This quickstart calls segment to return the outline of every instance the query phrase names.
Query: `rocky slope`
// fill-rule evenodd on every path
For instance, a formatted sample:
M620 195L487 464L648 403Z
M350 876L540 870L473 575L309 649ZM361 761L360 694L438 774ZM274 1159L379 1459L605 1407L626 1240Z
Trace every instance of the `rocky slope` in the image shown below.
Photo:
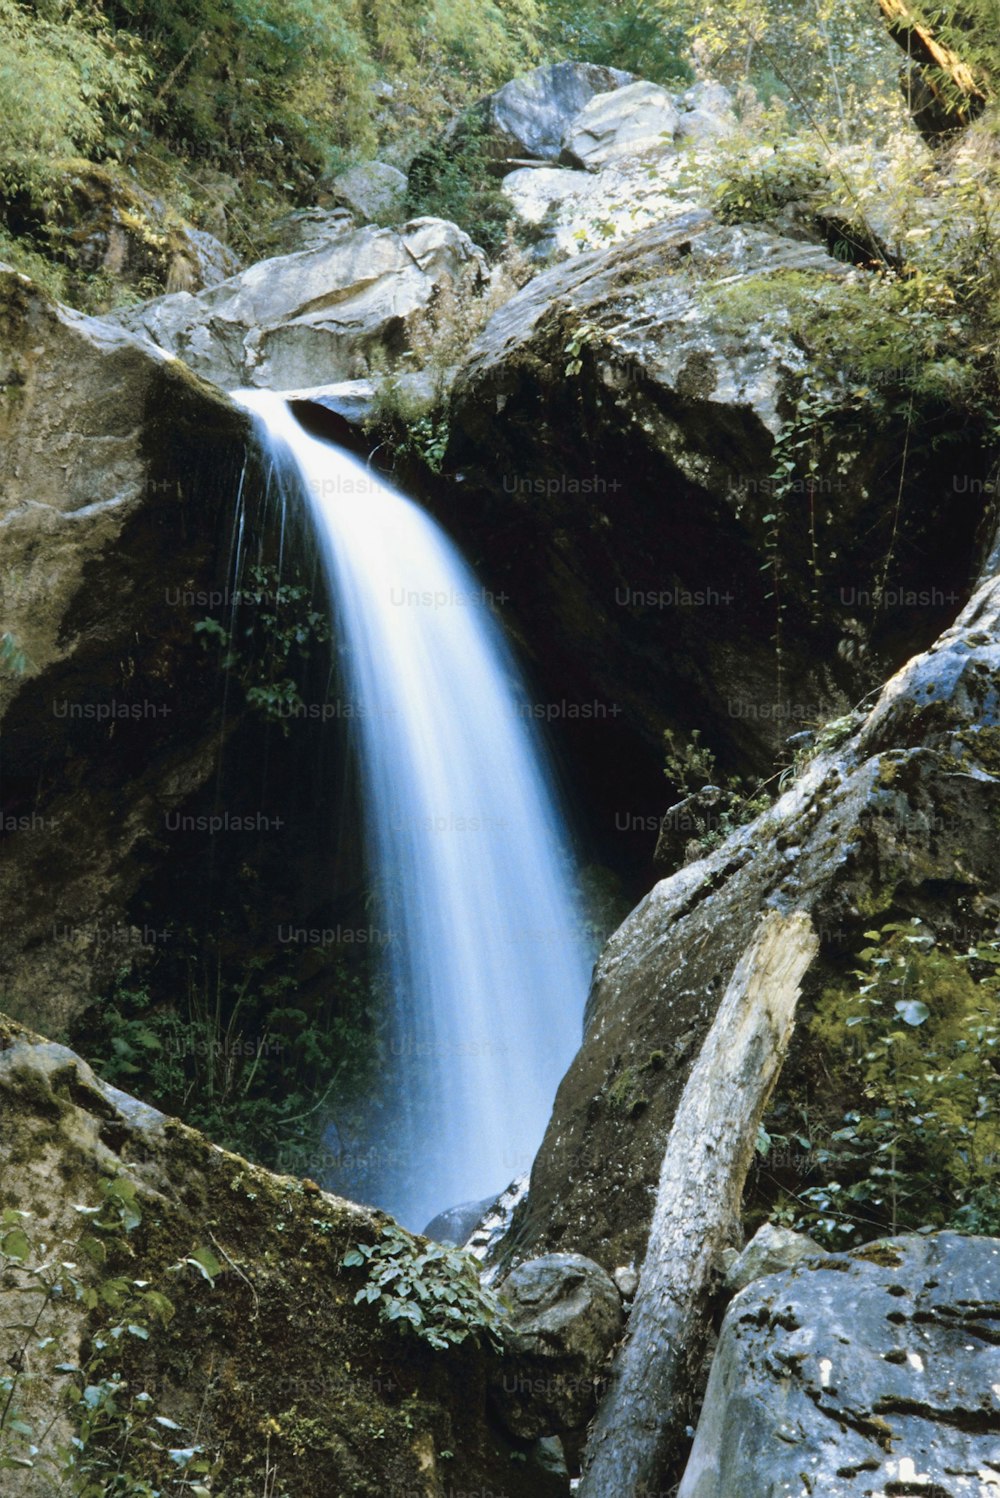
M365 1276L340 1262L357 1243L375 1244L389 1218L321 1192L313 1183L269 1174L100 1081L74 1053L0 1017L0 1201L5 1213L0 1240L0 1337L22 1421L41 1450L31 1465L4 1471L4 1492L14 1498L49 1498L56 1480L48 1462L58 1441L80 1432L103 1387L116 1383L115 1409L86 1436L78 1461L140 1463L151 1439L181 1454L196 1445L213 1470L211 1488L234 1495L266 1492L304 1498L401 1493L440 1498L448 1491L484 1489L509 1498L553 1498L569 1489L551 1450L505 1436L486 1413L490 1387L504 1376L497 1354L466 1344L441 1351L379 1319L376 1305L354 1303ZM81 1293L44 1298L40 1283L47 1246L59 1245ZM82 1239L110 1184L124 1209L120 1231L98 1227ZM99 1350L121 1315L138 1325L103 1359ZM171 1460L163 1449L158 1471L172 1492ZM40 1318L34 1330L24 1330L26 1295ZM123 1444L125 1419L136 1424L130 1450Z

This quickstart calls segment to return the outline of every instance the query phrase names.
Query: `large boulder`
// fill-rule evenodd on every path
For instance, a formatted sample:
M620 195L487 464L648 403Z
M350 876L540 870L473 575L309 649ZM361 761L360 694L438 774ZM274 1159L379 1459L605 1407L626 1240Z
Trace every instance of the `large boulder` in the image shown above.
M184 293L160 298L119 315L122 325L183 359L197 373L228 389L250 386L282 390L366 377L375 363L403 354L413 329L434 324L436 308L478 292L486 278L485 260L467 235L446 220L414 219L398 231L373 227L337 234L319 247L261 262L219 287L197 296Z
M274 1470L289 1477L297 1498L393 1492L440 1498L446 1487L518 1498L558 1498L569 1486L549 1450L500 1438L488 1419L488 1391L499 1370L498 1355L470 1340L440 1352L356 1297L365 1274L342 1261L357 1244L374 1245L391 1220L291 1177L276 1176L218 1148L193 1131L103 1083L79 1057L0 1017L0 1199L7 1214L0 1228L0 1367L14 1378L15 1428L4 1420L3 1452L30 1462L29 1441L42 1447L33 1466L4 1470L4 1498L49 1498L55 1488L49 1463L56 1443L77 1439L77 1472L89 1471L92 1492L103 1475L152 1459L161 1480L180 1470L194 1445L204 1453L219 1491L272 1491ZM36 1272L66 1287L43 1304L29 1277ZM81 1424L101 1398L101 1436ZM24 1332L27 1308L40 1317L35 1332ZM52 1265L56 1246L65 1262Z
M798 1269L759 1280L733 1300L725 1319L694 1444L677 1498L741 1498L747 1494L823 1494L825 1498L868 1498L885 1493L977 1498L1000 1488L1000 1356L995 1329L1000 1312L1000 1240L943 1234L929 1237L903 1237L874 1243L847 1256L814 1260Z
M23 276L1 271L0 312L4 334L0 373L0 525L4 537L0 593L4 650L0 662L0 712L4 719L5 794L0 889L6 928L0 976L8 1010L58 1031L91 993L148 943L123 920L124 905L141 876L143 854L162 828L163 812L210 777L219 747L216 680L194 635L191 613L171 603L198 577L204 586L222 586L228 559L230 515L249 430L247 416L177 362L112 325L56 306Z
M619 1291L600 1265L579 1254L551 1254L522 1263L498 1287L512 1324L500 1375L494 1380L491 1398L503 1426L518 1438L531 1439L552 1435L579 1436L594 1414L610 1354L622 1332L624 1321Z
M344 205L362 222L385 224L395 223L403 218L407 186L406 174L391 165L378 161L370 161L357 164L335 178L329 188L330 196Z
M616 245L582 254L539 274L496 312L471 348L455 384L446 467L458 480L442 503L446 520L471 553L488 559L490 585L513 598L543 696L567 736L576 730L558 704L591 703L581 758L595 773L583 796L602 818L662 816L662 737L682 713L726 763L751 764L764 775L793 731L841 715L953 617L967 593L968 560L982 499L952 495L955 460L930 450L911 456L901 480L910 496L898 513L912 540L895 548L893 588L926 606L872 609L887 555L886 474L898 474L904 431L892 419L877 430L851 394L849 378L810 358L782 288L810 288L819 304L852 288L865 301L862 273L839 264L821 247L791 240L760 227L718 225L706 210L688 207ZM788 499L776 506L778 439L794 420L803 383L840 413L828 426L814 482L797 476ZM625 800L616 770L625 737L643 740L657 764ZM822 578L818 580L806 492L811 481L820 492ZM771 567L776 543L782 553L782 639L778 650Z
M748 945L761 911L798 908L811 914L822 944L801 1003L805 1012L816 993L842 974L844 963L871 925L918 916L942 941L965 947L1000 930L995 831L1000 815L1000 765L994 745L1000 720L996 684L1000 660L1000 581L994 549L985 579L954 626L889 680L872 711L838 724L773 807L706 856L657 884L609 942L598 962L587 1006L583 1045L559 1088L552 1119L533 1169L530 1193L508 1236L509 1249L520 1255L573 1251L590 1255L610 1271L630 1259L641 1262L665 1144L679 1097L737 961Z
M500 160L522 157L556 161L562 149L565 133L571 122L594 97L623 87L633 82L633 76L621 70L593 64L566 61L541 67L508 83L479 103L468 116L462 117L452 129L448 138L459 142L471 132L481 139L490 156Z
M671 147L680 127L680 116L672 97L662 86L644 81L637 81L608 93L596 95L571 121L564 135L560 160L570 166L585 170L596 170L613 160L663 151Z

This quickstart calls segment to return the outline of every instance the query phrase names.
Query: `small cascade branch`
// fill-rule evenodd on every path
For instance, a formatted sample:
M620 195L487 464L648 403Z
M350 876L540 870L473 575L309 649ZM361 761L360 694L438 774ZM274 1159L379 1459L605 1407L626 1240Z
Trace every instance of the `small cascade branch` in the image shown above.
M578 1498L638 1498L659 1494L686 1422L692 1391L699 1382L707 1329L707 1305L714 1263L738 1222L743 1189L766 1105L787 1054L802 980L817 951L818 939L808 915L772 913L762 922L734 972L716 1018L682 1095L664 1155L650 1237L628 1330L590 1436Z

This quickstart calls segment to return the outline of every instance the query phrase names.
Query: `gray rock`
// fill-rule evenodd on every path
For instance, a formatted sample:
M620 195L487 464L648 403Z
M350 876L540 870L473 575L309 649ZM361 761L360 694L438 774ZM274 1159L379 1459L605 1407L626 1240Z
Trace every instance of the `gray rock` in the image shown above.
M269 227L264 236L263 246L269 259L300 252L325 249L334 241L353 231L357 226L353 215L347 208L341 207L331 209L316 206L296 210L278 219Z
M733 1300L725 1319L693 1448L677 1498L773 1498L810 1493L828 1498L869 1498L882 1494L985 1495L1000 1486L1000 1350L995 1341L1000 1308L1000 1240L944 1234L888 1240L756 1282Z
M459 1246L465 1243L482 1218L484 1214L493 1204L494 1198L487 1198L481 1201L464 1203L447 1209L433 1218L423 1230L422 1235L449 1246Z
M678 119L677 134L679 139L697 146L708 145L715 141L726 138L734 134L737 128L735 117L701 108L681 112Z
M628 1301L633 1299L638 1288L639 1280L639 1272L631 1265L616 1267L612 1277L623 1299Z
M239 272L243 265L236 253L216 237L206 231L186 227L174 231L173 240L174 249L167 276L167 291L187 290L196 291L213 287Z
M508 1336L502 1376L492 1384L492 1398L500 1420L511 1434L526 1440L552 1434L571 1434L583 1429L595 1411L597 1394L610 1352L621 1334L623 1318L619 1293L612 1279L593 1261L578 1254L553 1254L519 1264L498 1288L501 1298L508 1307L513 1330Z
M370 227L339 234L319 248L257 263L237 277L197 297L186 293L160 298L119 315L120 324L183 359L193 370L227 389L253 385L273 389L291 389L360 378L369 375L373 354L402 353L412 327L434 321L435 307L446 290L459 295L480 289L486 278L485 260L467 235L446 220L414 219L399 231Z
M230 474L242 464L249 427L245 414L178 364L105 319L93 319L54 304L24 276L0 272L4 327L0 382L5 388L4 441L0 444L1 618L24 658L24 672L0 670L0 715L4 717L5 773L11 786L44 775L50 788L44 809L31 802L23 825L8 826L0 850L0 899L5 927L0 976L7 1009L58 1032L141 950L142 936L124 917L143 863L162 836L163 812L197 790L213 772L219 747L214 690L203 686L203 654L189 622L167 600L199 578L201 587L223 587L219 539L229 520ZM65 773L81 706L108 715L97 727L102 774L91 776L85 796ZM163 665L164 639L173 639L167 656L188 684L183 694L171 690Z
M568 1484L569 1475L562 1443L558 1437L544 1437L534 1442L528 1454L529 1463L543 1473Z
M330 187L331 195L340 200L362 222L389 224L397 222L404 217L407 186L407 176L397 168L379 161L372 161L356 165L334 179Z
M734 98L730 90L720 82L713 80L701 80L685 91L681 101L685 110L692 111L696 110L720 116L734 116Z
M378 386L372 380L355 380L285 392L288 402L310 403L321 406L338 416L351 427L361 428L374 416Z
M792 728L786 702L817 704L808 717L835 716L847 706L818 650L798 637L785 646L790 676L784 707L755 706L774 692L774 649L749 601L760 594L773 490L773 443L808 361L767 288L773 274L815 278L818 292L849 272L817 246L799 244L758 228L719 226L707 211L685 207L618 244L578 255L537 275L496 312L469 352L456 380L447 468L463 473L467 500L454 508L474 550L499 529L519 528L516 566L527 599L546 600L526 638L540 641L536 669L550 681L554 697L599 695L659 749L674 699L699 697L692 717L716 746L733 744L737 755L768 762ZM883 445L861 423L843 439L837 458L837 538L855 581L861 572L855 516L867 511L881 468L897 450L895 432ZM732 320L710 286L719 277L744 312ZM569 337L584 328L579 370L567 381ZM843 690L860 699L866 687L845 674ZM836 619L836 590L823 623ZM587 403L585 425L574 392ZM805 562L792 587L810 575Z
M789 1269L807 1258L823 1255L825 1251L811 1238L775 1224L765 1223L727 1271L723 1289L733 1294L761 1277Z
M662 86L639 80L610 92L596 95L570 122L564 134L560 159L564 164L593 172L612 160L654 152L660 154L671 149L680 124L680 117L672 96Z
M555 161L559 156L567 127L594 96L621 88L633 82L633 74L592 64L567 61L542 67L505 85L478 105L476 118L479 128L484 128L493 153L499 157L532 157Z

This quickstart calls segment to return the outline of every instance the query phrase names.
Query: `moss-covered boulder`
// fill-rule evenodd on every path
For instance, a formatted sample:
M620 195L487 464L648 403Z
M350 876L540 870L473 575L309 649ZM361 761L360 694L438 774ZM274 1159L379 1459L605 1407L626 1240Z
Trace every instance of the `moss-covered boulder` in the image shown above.
M52 1461L64 1445L74 1480L122 1470L169 1493L191 1492L182 1480L216 1493L318 1498L486 1491L509 1498L556 1498L569 1484L529 1443L513 1444L492 1427L487 1415L488 1387L500 1374L498 1354L474 1335L441 1351L416 1335L407 1320L386 1323L377 1304L357 1296L368 1282L366 1270L342 1263L357 1245L375 1245L391 1220L300 1180L270 1174L102 1082L74 1053L0 1017L0 1455L5 1495L40 1498L57 1490ZM433 1261L423 1283L434 1284Z

